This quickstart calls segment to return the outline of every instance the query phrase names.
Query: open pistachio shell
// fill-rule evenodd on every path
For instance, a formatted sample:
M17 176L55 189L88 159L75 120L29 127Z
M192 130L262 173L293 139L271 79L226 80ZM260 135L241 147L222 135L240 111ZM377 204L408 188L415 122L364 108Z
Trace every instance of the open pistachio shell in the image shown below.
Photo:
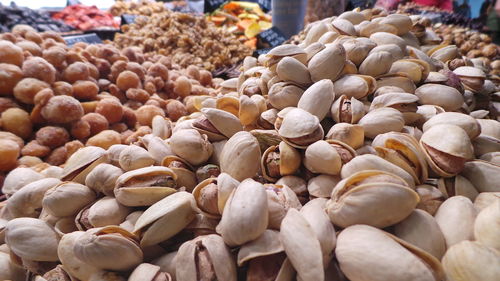
M470 181L479 192L500 192L500 185L498 184L500 181L500 165L480 160L473 160L475 161L470 161L464 164L464 168L462 174L466 178Z
M88 173L96 166L101 163L107 162L106 151L99 147L93 146L89 146L80 149L69 157L65 164L61 180L66 181L72 181L83 184Z
M447 197L450 197L460 195L468 198L473 202L478 195L478 192L471 182L464 177L459 175L452 178L440 178L438 181L438 187L443 194Z
M401 112L393 108L386 107L373 110L369 112L359 120L358 124L364 128L365 136L369 138L374 138L378 135L384 133L392 131L396 132L400 132L404 127L405 121Z
M63 235L58 245L57 253L60 261L68 273L72 276L81 280L88 280L92 274L101 270L97 267L95 267L84 262L75 256L74 249L74 245L85 232L81 231L75 231L70 233Z
M155 162L155 160L151 154L145 149L139 146L135 145L131 145L121 151L119 158L119 163L121 168L126 171L129 171L153 165Z
M192 165L199 165L205 162L209 159L213 152L213 146L208 140L207 136L200 134L197 130L191 129L184 129L179 131L175 131L170 139L170 145L174 153L178 156L184 159Z
M285 57L279 61L277 65L276 72L278 76L281 80L294 82L300 85L307 85L311 83L311 79L310 74L306 66L296 59L292 57Z
M333 120L339 123L343 123L356 124L365 114L365 108L363 103L353 97L349 98L345 95L343 95L335 101L332 105L330 110Z
M298 148L303 148L312 143L323 138L324 132L319 123L319 119L315 116L306 111L299 108L294 108L289 110L284 117L281 125L278 130L279 135L289 144Z
M312 82L316 82L324 79L329 79L333 81L337 79L341 72L345 64L346 58L346 54L345 50L343 46L339 44L333 44L326 47L326 48L319 52L310 59L308 63L308 69L311 75Z
M345 143L354 149L357 149L363 145L364 137L364 131L361 125L354 125L346 123L337 123L329 130L326 136L326 139L331 139L339 141Z
M404 92L410 93L414 93L416 89L416 87L413 81L406 74L402 73L397 73L395 74L387 74L377 77L377 88L383 87L386 86L395 86L400 88L404 90Z
M38 180L24 186L18 191L11 196L6 202L6 206L5 207L13 218L20 217L38 217L42 206L43 197L46 191L55 186L61 183L61 181L57 179L53 178L47 178L45 179Z
M241 124L238 118L232 114L226 111L218 109L210 108L202 108L201 111L206 119L202 122L209 122L209 124L200 123L201 120L198 120L193 123L193 127L203 134L207 135L211 141L216 141L221 140L225 138L229 138L237 132L243 129Z
M237 260L238 262L238 266L243 266L245 262L258 257L270 255L279 253L285 251L279 238L279 231L273 230L268 229L258 238L242 246L238 252Z
M259 143L255 137L250 133L245 131L241 131L232 136L226 144L225 144L220 156L220 163L221 171L226 173L240 181L246 178L251 178L256 175L259 170L261 154Z
M410 78L417 84L424 81L427 77L430 71L430 67L428 63L422 60L412 59L400 59L402 60L395 61L390 68L389 73L404 73Z
M110 164L103 163L96 166L87 176L85 180L85 185L93 190L97 193L102 193L108 196L114 196L113 190L114 190L116 180L124 173L120 168Z
M221 217L227 200L232 192L240 183L226 173L222 173L216 178L209 178L199 183L194 189L192 193L195 199L196 203L202 214L209 218L213 218L217 219Z
M473 235L474 221L476 217L476 211L470 199L463 196L455 196L446 200L439 208L435 216L435 218L446 240L446 244L448 248L464 240L473 240L474 236Z
M4 194L11 195L13 194L26 185L33 182L45 178L42 174L30 168L20 167L12 170L8 173L4 180L3 186L2 187L2 191Z
M42 202L42 205L45 211L54 216L59 217L63 217L76 215L83 207L93 202L96 198L96 193L85 185L80 184L73 182L62 182L45 192Z
M356 152L346 144L339 141L331 140L324 141L320 140L308 146L305 152L304 159L304 166L310 171L314 173L319 173L333 175L338 175L342 166L356 156Z
M459 109L463 105L464 101L463 97L458 90L452 87L447 86L438 84L425 84L416 89L415 93L419 98L419 102L422 104L427 104L440 106L448 111L453 111Z
M196 176L194 172L194 169L188 162L181 158L176 156L167 156L162 160L161 165L170 168L174 172L177 177L176 182L178 187L185 187L187 191L192 191L194 187L195 187L197 183Z
M132 209L122 205L113 197L106 196L100 199L91 205L87 206L81 210L78 214L75 219L75 223L79 230L86 230L92 228L99 227L103 227L109 225L118 225L124 221L128 214L132 212Z
M413 25L411 20L409 16L401 14L390 14L390 15L381 18L381 20L377 22L383 24L387 24L392 26L396 28L397 30L397 35L403 35L409 32L411 29Z
M175 192L178 187L176 182L177 176L172 170L166 167L157 166L153 166L130 171L125 173L118 178L115 184L114 194L118 201L125 206L148 206Z
M283 176L290 175L296 172L300 166L301 162L301 156L299 152L293 147L284 142L280 142L279 145L270 146L263 154L261 160L261 168L263 177L272 182L276 181Z
M393 56L389 52L383 51L379 51L374 53L369 54L361 64L359 68L359 73L365 75L375 77L389 72L394 61Z
M301 204L296 194L289 187L285 185L269 184L264 184L266 191L268 199L268 212L269 210L268 228L275 229L280 229L281 223L287 212L291 208L300 209Z
M345 75L333 84L335 94L338 96L345 95L350 98L353 97L357 99L361 99L373 93L376 88L376 81L373 77L366 75Z
M297 105L297 107L309 112L317 117L320 121L324 119L328 112L335 98L334 85L330 80L326 79L322 79L309 87L302 95Z

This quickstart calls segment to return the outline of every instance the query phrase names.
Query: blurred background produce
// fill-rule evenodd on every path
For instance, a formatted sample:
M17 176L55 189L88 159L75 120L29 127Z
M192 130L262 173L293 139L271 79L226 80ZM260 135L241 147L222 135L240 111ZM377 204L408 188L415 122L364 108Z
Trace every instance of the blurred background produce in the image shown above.
M115 28L115 29L119 27L119 22L113 18L113 15L107 12L102 11L95 6L87 6L78 4L65 7L62 11L53 14L52 17L57 20L62 20L67 24L77 29L85 31L88 30L102 28Z

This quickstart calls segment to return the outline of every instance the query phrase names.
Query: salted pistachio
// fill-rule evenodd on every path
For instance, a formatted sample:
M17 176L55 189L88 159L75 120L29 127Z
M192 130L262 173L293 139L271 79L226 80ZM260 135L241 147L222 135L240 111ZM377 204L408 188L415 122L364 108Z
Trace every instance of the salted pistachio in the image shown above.
M337 79L344 67L346 60L346 53L344 47L340 44L335 43L328 46L324 49L313 56L309 61L307 65L309 71L311 75L311 80L314 82L324 79L329 79L333 81Z
M475 161L470 161L464 164L464 168L461 174L471 182L477 190L479 192L500 192L500 185L498 184L500 181L500 165L495 164L488 162L480 160L473 160Z
M391 107L398 110L402 113L405 120L405 124L413 124L421 118L420 114L416 113L418 108L417 103L419 99L418 97L412 94L406 93L395 92L393 93L388 93L375 97L370 105L370 111L374 109L385 107Z
M219 84L221 89L220 90L222 94L235 91L237 88L238 78L233 78L225 80Z
M119 156L119 163L121 168L125 171L131 171L137 169L142 168L153 165L155 161L151 154L145 149L139 146L135 145L131 145L126 148L122 150Z
M240 181L246 178L251 178L256 175L260 167L261 152L258 140L250 133L245 131L241 131L233 135L223 147L220 157L220 165L221 171L228 174L237 180Z
M302 204L305 204L308 200L307 182L302 178L297 176L289 175L290 176L285 176L279 179L276 183L276 184L281 185L285 185L287 186L294 191L297 196Z
M42 205L45 211L54 216L59 217L64 217L76 215L83 207L93 202L96 198L96 194L93 190L86 186L75 182L62 182L46 191L42 201Z
M417 140L408 134L393 132L377 135L371 144L376 150L378 155L388 161L402 168L412 176L417 184L425 182L428 177L427 165L424 153L421 150Z
M261 151L263 151L267 150L270 146L277 145L281 142L281 137L280 139L279 135L276 130L272 129L261 130L259 129L254 129L256 130L251 130L250 133L258 140L260 147Z
M427 77L430 71L430 67L428 63L422 60L414 59L402 59L394 62L390 68L389 73L405 73L410 78L417 84L423 82Z
M291 207L287 213L281 224L280 239L288 258L296 271L299 278L303 280L324 280L324 267L322 247L316 235L315 230L304 216L297 210Z
M301 162L301 156L299 152L293 147L282 141L277 145L270 146L267 150L264 151L261 160L261 169L263 177L267 180L274 182L283 176L294 174L300 166Z
M254 95L250 97L242 95L239 101L240 103L238 115L241 125L246 126L252 125L252 124L256 123L259 118L261 113L267 110L266 101L264 97L260 95Z
M148 263L140 263L129 276L128 281L171 281L172 279L169 273L163 272L159 266Z
M173 251L162 255L159 257L152 260L151 263L160 267L160 270L164 272L168 272L171 276L173 279L175 276L176 268L175 264L175 260L177 253L177 251Z
M169 119L166 119L160 115L156 115L152 120L152 127L151 125L153 135L161 138L162 139L166 139L170 137L172 133L172 124Z
M39 172L46 178L55 178L60 179L63 171L63 168L58 166L51 166L46 168Z
M391 44L395 44L399 46L403 52L406 52L406 48L407 44L406 44L405 40L398 36L397 35L386 32L378 32L371 34L369 38L378 45Z
M292 106L297 106L300 99L304 92L302 88L292 83L284 82L280 82L275 84L270 88L268 96L269 103L274 107L279 110Z
M358 124L362 126L364 130L366 137L373 139L378 135L392 131L399 132L403 129L405 122L403 115L400 111L393 108L387 107L375 109L369 112L359 120Z
M397 34L398 31L397 28L391 25L373 22L366 22L368 23L362 25L359 29L359 32L360 36L369 37L373 34L375 33L382 32L394 34Z
M455 125L463 129L468 135L471 140L477 137L482 131L482 127L478 121L470 116L465 114L454 112L443 112L432 117L424 123L423 128L422 128L424 132L433 126L439 124L450 124Z
M358 11L346 11L344 12L337 17L343 19L350 21L352 24L356 25L366 20L366 18L364 14Z
M347 123L338 123L332 126L326 135L326 140L330 139L340 141L347 144L354 149L357 149L363 145L364 137L364 129L359 125L355 125Z
M78 213L75 219L76 226L80 230L87 230L91 228L102 227L109 225L118 225L124 221L128 214L132 212L131 208L121 205L114 197L105 196L92 204L85 207Z
M272 108L261 113L257 122L258 125L262 128L266 130L274 129L274 121L275 123L277 117L278 109L274 108Z
M353 97L357 99L361 99L373 93L376 88L376 80L372 76L364 75L351 74L349 75L345 75L333 84L333 88L335 95L339 96L344 95L349 98Z
M418 106L417 111L416 113L420 115L422 117L420 121L423 124L424 123L433 117L437 115L445 112L445 111L442 107L435 105L422 105Z
M479 242L484 245L500 251L500 242L498 238L500 234L500 200L496 200L485 208L479 212L475 220L474 227L474 238Z
M474 206L478 212L480 212L487 207L492 204L500 200L500 192L482 192L477 196L474 202Z
M444 269L447 276L453 280L476 280L493 281L497 279L500 274L500 253L495 249L484 245L479 242L466 241L462 241L449 249L443 258L442 263Z
M185 187L187 191L192 191L195 186L196 186L197 182L196 176L194 172L194 169L188 162L181 158L176 156L166 156L161 162L161 166L167 167L172 170L177 177L176 182L177 187Z
M331 24L333 27L339 34L344 35L356 36L358 34L357 33L354 27L353 23L345 19L338 17L331 22Z
M267 95L268 91L267 83L262 78L256 77L249 77L241 83L241 84L238 88L238 93L241 95L245 95L249 96L256 95ZM219 102L220 99L217 100L216 108L224 110L233 113L233 110L227 110L231 108L230 103ZM225 101L231 101L230 99Z
M296 83L300 85L307 85L311 83L311 77L309 72L307 68L303 63L292 57L285 57L279 61L276 68L276 72L279 78L284 81L290 81Z
M500 151L500 139L495 138L491 136L485 135L479 135L479 136L475 138L472 142L474 148L474 152L477 157L480 157L485 154Z
M203 134L208 136L209 141L219 141L224 139L229 138L237 132L242 130L242 126L238 118L232 114L223 110L211 108L204 108L200 110L203 112L203 117L195 120L192 124L194 129Z
M138 169L127 172L118 177L115 184L114 194L118 202L126 206L148 206L153 204L175 192L179 187L177 183L177 175L170 168L159 166L153 166Z
M444 63L445 63L454 59L458 57L459 53L459 48L455 45L447 45L449 46L444 45L440 45L435 48L429 52L429 54L431 58L436 59Z
M83 184L87 175L96 166L102 163L109 162L105 150L99 147L93 146L89 146L80 149L71 155L65 164L61 180L64 181L71 181Z
M490 119L477 119L476 121L480 124L481 130L480 134L482 135L489 136L495 138L500 139L500 125L497 121Z
M346 123L355 124L364 116L365 112L365 108L362 102L358 101L356 98L352 97L350 99L347 95L342 95L333 103L330 109L333 120L339 123Z
M407 33L412 29L413 25L413 24L409 16L401 14L390 14L385 17L377 18L381 20L375 21L381 24L387 24L392 26L396 28L397 30L397 35L403 35Z
M366 225L354 225L345 229L338 235L335 253L341 269L349 280L370 280L374 281L391 280L426 280L433 281L444 280L444 273L439 260L426 252L382 230Z
M473 148L469 138L466 132L458 126L445 124L438 124L425 131L420 140L420 146L426 157L428 164L434 172L443 177L450 177L459 173L463 170L466 161L470 160L474 157L473 152Z
M423 134L423 132L419 129L415 127L405 125L402 131L401 132L409 135L416 139L418 142Z
M220 168L220 159L222 152L223 149L228 140L222 140L224 141L215 142L212 144L213 148L213 152L210 158L209 157L209 162L219 166L219 170Z
M341 180L340 176L334 176L323 174L321 174L316 176L309 179L307 183L307 190L311 198L330 198L333 189Z
M377 88L383 87L386 86L395 86L401 88L405 92L410 93L414 93L416 89L416 87L414 83L406 74L402 73L398 73L394 74L387 74L377 77Z
M402 60L405 55L404 53L398 45L394 44L385 44L383 45L379 45L375 47L372 49L371 50L369 54L371 54L383 51L388 52L391 54L394 60L395 61Z
M447 247L448 248L461 241L466 240L473 240L474 236L473 230L474 226L474 221L476 217L476 211L470 199L463 196L453 196L443 202L435 214L435 218L445 238Z
M359 155L354 158L342 167L341 173L341 177L345 179L349 177L358 172L366 170L374 170L386 172L391 173L403 179L411 188L415 188L415 182L412 176L407 172L403 169L380 157L372 154L362 154L364 155Z
M281 59L287 56L293 57L298 60L304 63L304 65L307 60L307 55L303 48L296 45L290 44L283 44L272 49L267 53L266 57L268 58L264 64L267 67L272 71L276 71L277 64Z
M224 240L218 235L213 234L211 235L201 236L182 244L177 253L175 258L176 270L176 280L180 281L207 280L237 280L236 265L229 248L224 244Z
M58 179L52 178L46 178L39 180L35 181L24 186L11 196L6 202L5 207L13 218L20 217L38 217L42 206L42 200L46 191L62 182Z
M181 191L164 198L149 207L138 219L135 225L134 233L141 236L140 243L142 247L145 247L157 244L170 238L182 230L194 219L195 213L194 208L196 204L193 195L189 193Z
M216 230L221 234L224 241L227 245L232 246L241 245L255 239L263 233L268 226L268 203L266 191L263 185L251 179L246 179L239 184L227 201L223 211L221 220Z
M168 156L174 155L174 154L167 140L163 140L162 138L154 136L151 133L140 138L140 142L144 145L148 152L155 161L155 164L160 164L163 159Z
M435 105L439 106L448 111L453 111L459 109L463 105L464 101L463 97L457 89L448 86L437 84L425 84L416 89L415 93L419 98L419 103L426 105Z
M120 144L116 144L111 146L106 150L106 157L109 161L109 164L116 165L114 166L119 166L119 156L122 150L123 150L129 146L127 145Z
M19 167L10 171L5 178L3 184L2 189L2 193L10 196L26 185L33 182L45 178L42 174L30 168Z
M96 228L88 230L83 234L77 237L73 245L74 255L84 263L100 269L122 271L132 269L142 262L143 258L143 253L140 247L136 236L129 232L117 226L109 226L101 228Z
M451 178L440 178L438 181L438 187L440 191L444 194L446 198L460 195L468 198L473 202L479 193L474 186L473 186L471 182L461 175L456 176Z
M433 216L423 210L415 209L411 214L402 221L395 225L394 226L394 235L403 240L431 254L440 261L446 251L446 246L445 239L442 232Z
M338 175L342 167L357 155L355 151L348 145L339 141L333 140L320 140L313 143L307 147L304 157L304 165L310 172L333 175Z
M237 188L239 182L226 173L222 173L216 178L209 178L199 183L195 188L192 193L195 199L196 204L202 214L210 218L220 218L223 212L225 205L233 190Z
M28 261L47 262L54 262L59 260L57 253L57 249L60 238L53 228L47 223L39 219L31 218L15 218L8 222L5 227L5 241L12 252L17 256Z
M394 61L393 56L389 52L383 51L380 51L369 54L363 61L359 67L359 73L368 76L376 77L384 74L389 72Z
M328 112L332 103L333 103L335 97L334 86L331 80L323 79L318 81L309 87L301 96L297 105L297 107L306 111L316 116L320 121L324 119Z
M403 179L391 173L373 170L367 170L353 174L338 183L332 191L331 198L328 202L326 209L329 216L333 223L342 227L346 227L356 224L365 224L377 227L382 228L392 225L401 221L409 215L415 208L419 201L419 196Z
M205 162L209 159L213 152L213 146L208 140L207 136L200 134L197 130L193 129L185 129L173 133L172 137L170 139L170 145L174 153L178 156L184 159L192 165L197 165L201 164Z
M377 45L373 44L368 43L370 42L365 42L358 39L353 39L347 41L343 43L343 47L345 48L347 56L348 61L349 60L357 66L359 66L362 62L368 55L371 50Z
M492 152L486 153L480 156L480 160L486 161L497 165L500 165L500 151L496 151Z
M480 68L468 66L463 66L457 68L453 71L460 79L465 88L474 92L478 92L482 90L485 80L486 76L484 72Z
M269 217L268 228L275 229L279 230L281 223L287 212L289 208L301 209L301 204L296 194L290 188L285 185L269 184L263 184L267 194L268 202Z
M0 279L3 280L10 280L17 281L26 280L26 273L25 269L24 269L13 262L10 257L7 253L0 252Z
M124 172L119 168L110 164L102 163L94 168L87 176L85 180L85 185L93 190L97 193L101 193L110 196L114 196L113 192L115 185L116 181Z

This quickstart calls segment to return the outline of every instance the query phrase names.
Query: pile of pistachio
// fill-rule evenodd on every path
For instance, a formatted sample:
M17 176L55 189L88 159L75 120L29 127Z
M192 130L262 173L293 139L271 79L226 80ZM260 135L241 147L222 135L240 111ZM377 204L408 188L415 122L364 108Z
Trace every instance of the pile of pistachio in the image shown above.
M300 45L283 45L258 58L245 58L240 77L220 83L215 94L193 96L188 100L194 112L175 121L156 114L151 121L151 133L143 135L129 145L115 144L106 149L89 145L73 153L65 164L40 170L16 168L7 175L2 190L8 197L0 211L0 280L129 280L133 281L188 280L381 280L470 280L495 281L500 274L500 124L498 120L499 92L481 69L474 66L458 66L450 70L450 62L458 58L458 47L448 46L431 51L420 42L432 34L425 30L416 35L411 17L397 14L387 15L379 9L349 12L311 24Z

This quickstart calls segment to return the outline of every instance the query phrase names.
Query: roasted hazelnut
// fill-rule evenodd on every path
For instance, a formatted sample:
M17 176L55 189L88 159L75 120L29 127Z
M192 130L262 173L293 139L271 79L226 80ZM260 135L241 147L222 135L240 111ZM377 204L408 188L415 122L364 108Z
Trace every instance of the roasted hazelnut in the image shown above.
M136 73L127 70L119 74L117 79L116 80L116 84L120 90L125 91L126 91L131 88L140 88L140 84L141 84L139 77Z
M175 80L174 93L179 96L183 98L187 96L191 93L191 83L188 78L184 76L181 76Z
M207 70L202 70L200 71L200 75L199 82L204 86L210 86L212 83L212 73Z
M41 115L48 121L54 123L61 123L59 124L69 123L78 120L83 116L84 112L82 107L80 103L75 98L68 96L61 95L50 98L46 105L44 105L41 111Z
M94 100L99 92L99 88L94 82L88 81L76 81L72 86L73 92L73 96L78 99L81 100Z
M126 91L126 97L131 100L137 101L141 103L146 103L150 97L150 95L146 90L134 88L131 88Z
M90 72L87 64L86 64L82 62L75 62L71 64L64 70L63 74L64 80L65 80L70 83L73 83L79 80L88 80L90 76Z
M147 74L153 77L159 77L164 80L168 80L169 76L168 68L162 64L160 63L155 63L148 68Z
M104 130L108 129L109 125L109 124L107 120L103 115L96 113L89 113L81 117L82 121L87 121L90 126L90 136L92 136Z
M180 117L188 115L188 112L185 105L181 102L177 100L168 100L167 104L166 105L166 111L168 118L170 118L173 122L177 121Z
M66 150L68 158L79 149L84 147L84 144L81 142L77 140L73 140L75 141L67 142L65 145Z
M5 139L0 139L0 155L3 157L0 157L0 171L9 171L14 168L17 164L17 157L18 159L20 153L20 149L19 145L15 142L11 140Z
M52 89L55 95L65 95L72 96L73 94L73 86L70 84L66 82L62 81L58 81L52 84Z
M21 155L26 156L33 156L42 158L48 155L51 151L50 147L39 144L36 140L33 140L26 144L21 150Z
M28 138L32 133L32 129L33 127L30 119L30 115L22 109L18 108L10 108L6 110L1 114L2 125L4 130L11 132L24 139Z
M16 85L23 77L23 72L18 66L11 64L4 63L0 63L0 95L13 95L13 90Z
M43 89L51 87L48 84L38 79L32 78L25 78L20 81L16 85L13 90L14 96L20 101L27 104L34 104L34 98L37 93Z
M38 57L42 56L42 48L37 44L31 41L26 40L15 43L17 44L15 45L19 47L26 53L27 52L33 56L37 56Z
M144 80L146 73L145 69L139 64L135 62L129 62L128 64L127 62L126 70L134 72L139 78L140 80Z
M38 143L42 145L47 146L53 149L57 147L62 146L69 141L69 134L66 129L61 127L47 126L38 130L36 134L36 139Z
M0 50L2 50L2 52L0 52L0 63L7 63L16 65L20 67L22 66L24 60L23 49L13 44L12 42L3 40L1 41L0 42Z
M15 108L20 106L12 99L10 98L4 98L0 97L0 114L2 113L6 110L10 108Z
M32 167L40 164L43 163L42 159L38 158L40 157L30 156L22 156L22 157L18 159L17 163L19 167Z
M95 112L100 114L102 115L108 120L109 124L115 123L120 121L122 119L123 115L123 110L122 106L120 102L113 98L106 98L99 101L96 107Z
M68 158L67 153L65 146L61 146L53 150L50 154L45 160L48 164L52 165L57 166L64 164Z
M151 126L151 123L154 116L159 115L165 117L165 115L164 111L160 108L156 106L150 105L144 105L137 109L135 113L136 113L137 121L138 121L140 125Z
M129 128L133 128L137 122L137 117L135 111L127 107L123 107L123 116L122 120Z

